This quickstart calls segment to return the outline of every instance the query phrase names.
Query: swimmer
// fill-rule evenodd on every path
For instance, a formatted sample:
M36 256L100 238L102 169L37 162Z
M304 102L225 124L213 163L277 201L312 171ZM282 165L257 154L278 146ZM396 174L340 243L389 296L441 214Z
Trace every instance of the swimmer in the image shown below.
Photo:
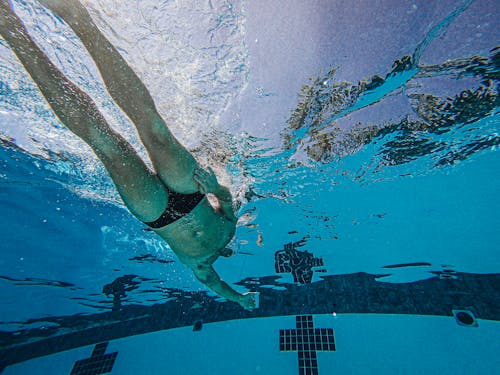
M239 293L222 280L211 265L220 257L231 253L225 248L234 236L237 221L232 204L232 196L228 188L220 185L212 169L206 170L200 167L191 153L173 136L164 120L159 114L148 90L114 47L95 25L85 7L77 0L39 0L39 2L63 19L80 39L94 60L112 98L133 122L152 162L154 170L149 169L127 140L111 128L90 97L60 72L30 37L23 23L14 12L9 0L0 0L0 34L23 65L60 121L71 131L87 143L104 165L129 211L166 241L182 263L190 267L197 279L222 297L240 304L244 308L252 311L256 306L255 293ZM207 199L207 193L217 198L218 207L214 209Z

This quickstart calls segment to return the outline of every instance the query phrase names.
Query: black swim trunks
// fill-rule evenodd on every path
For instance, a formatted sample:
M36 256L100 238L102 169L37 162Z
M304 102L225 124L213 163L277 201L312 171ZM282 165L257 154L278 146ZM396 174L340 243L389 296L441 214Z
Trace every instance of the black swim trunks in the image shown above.
M184 194L175 192L168 189L168 203L166 208L162 214L157 220L150 222L143 222L152 229L158 229L166 226L181 218L191 212L205 196L199 192L197 192L190 194Z

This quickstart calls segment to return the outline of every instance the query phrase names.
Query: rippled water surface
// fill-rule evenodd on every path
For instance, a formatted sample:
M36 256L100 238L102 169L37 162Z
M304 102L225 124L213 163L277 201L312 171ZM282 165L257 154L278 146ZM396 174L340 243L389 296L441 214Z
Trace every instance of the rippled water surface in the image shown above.
M432 272L446 270L476 273L498 273L500 165L498 161L499 119L500 34L496 26L499 15L498 2L488 0L428 2L358 1L350 8L322 0L308 7L294 0L287 7L261 2L210 0L113 2L98 0L86 4L98 25L145 82L175 135L193 152L203 165L213 165L222 181L230 186L241 207L237 241L239 255L215 264L224 279L232 284L250 277L276 276L273 255L287 243L299 243L324 261L324 267L313 275L312 283L325 274L384 273L386 282L406 282L433 277ZM58 317L109 311L120 305L151 305L205 290L162 242L126 212L108 176L90 149L61 125L4 41L0 39L0 162L1 236L0 283L3 305L0 317L7 345L10 332L61 324ZM109 97L94 64L68 26L34 1L14 1L15 9L45 52L69 78L90 94L113 126L128 138L143 157L147 156L130 122ZM282 275L268 287L294 282L288 275ZM408 267L389 267L407 263Z

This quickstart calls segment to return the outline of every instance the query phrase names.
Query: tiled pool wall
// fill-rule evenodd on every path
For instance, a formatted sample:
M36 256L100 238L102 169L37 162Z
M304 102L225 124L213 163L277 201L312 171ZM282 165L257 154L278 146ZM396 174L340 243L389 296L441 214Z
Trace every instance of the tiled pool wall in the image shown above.
M319 314L234 320L225 322L204 324L196 331L190 326L133 336L78 348L26 361L6 367L2 375L40 374L63 375L88 375L109 373L122 375L155 374L274 374L278 375L313 374L323 375L384 373L395 374L493 374L499 367L500 343L498 339L499 322L477 319L473 325L462 325L453 317L376 314Z
M228 361L251 372L267 366L281 368L282 359L293 352L299 374L319 374L321 358L338 351L338 333L344 331L343 342L350 342L349 332L358 335L358 340L371 342L373 354L384 357L388 355L380 352L382 343L390 350L404 346L407 350L400 356L430 358L421 332L431 327L426 336L436 345L434 331L438 334L441 347L435 347L443 355L452 357L455 364L468 356L454 357L463 349L448 351L466 338L465 334L479 341L478 331L485 333L485 341L493 328L500 318L499 306L495 302L495 295L500 279L498 274L471 274L456 272L435 272L432 278L409 283L389 283L377 281L382 276L363 273L322 276L320 281L311 284L311 268L321 266L323 261L307 251L299 251L293 243L276 253L276 271L292 273L295 280L294 284L277 284L274 276L244 279L238 284L258 291L260 304L253 312L243 310L235 303L218 301L217 297L201 293L177 291L177 298L157 305L123 305L104 313L41 318L30 323L39 327L3 334L4 346L0 352L0 366L7 366L7 371L40 362L38 373L52 374L51 366L71 366L70 373L80 375L107 373L120 363L137 356L137 363L143 363L151 351L163 359L172 349L176 359L167 358L169 362L182 369L179 359L186 353L194 357L187 366L200 366L206 359L221 373L225 373L224 361ZM257 356L255 360L236 355L221 360L219 347L230 353L246 346L250 357ZM372 356L362 344L350 343L348 353L363 352L363 357ZM142 341L143 345L124 355L122 348ZM72 353L69 358L62 354L61 360L54 360L61 352ZM480 319L492 329L484 330L479 323ZM134 373L148 374L148 367ZM472 351L476 354L481 346L475 345ZM165 353L161 347L174 346ZM266 351L262 353L262 345L267 345ZM365 333L359 332L359 327L364 327ZM475 331L471 335L462 329ZM193 367L190 373L197 374ZM127 369L134 365L126 364ZM392 364L385 363L390 369Z

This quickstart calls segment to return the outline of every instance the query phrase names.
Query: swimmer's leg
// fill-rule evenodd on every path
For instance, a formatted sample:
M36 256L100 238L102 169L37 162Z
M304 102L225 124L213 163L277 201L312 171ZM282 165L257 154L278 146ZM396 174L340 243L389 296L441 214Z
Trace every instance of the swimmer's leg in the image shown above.
M143 221L151 221L159 218L167 203L168 195L163 184L156 175L152 174L127 141L111 129L89 96L67 79L50 61L29 36L24 25L10 7L8 1L0 0L0 34L5 40L33 79L56 115L71 131L87 143L93 150L105 166L130 212Z
M158 113L152 98L149 92L143 83L115 48L100 31L94 23L85 7L77 0L38 0L62 18L73 30L83 43L97 65L108 91L114 100L134 123L141 139L148 152L156 171L165 184L175 191L182 193L192 193L198 190L198 186L193 179L194 171L197 166L196 160L178 141L169 130L165 122Z

